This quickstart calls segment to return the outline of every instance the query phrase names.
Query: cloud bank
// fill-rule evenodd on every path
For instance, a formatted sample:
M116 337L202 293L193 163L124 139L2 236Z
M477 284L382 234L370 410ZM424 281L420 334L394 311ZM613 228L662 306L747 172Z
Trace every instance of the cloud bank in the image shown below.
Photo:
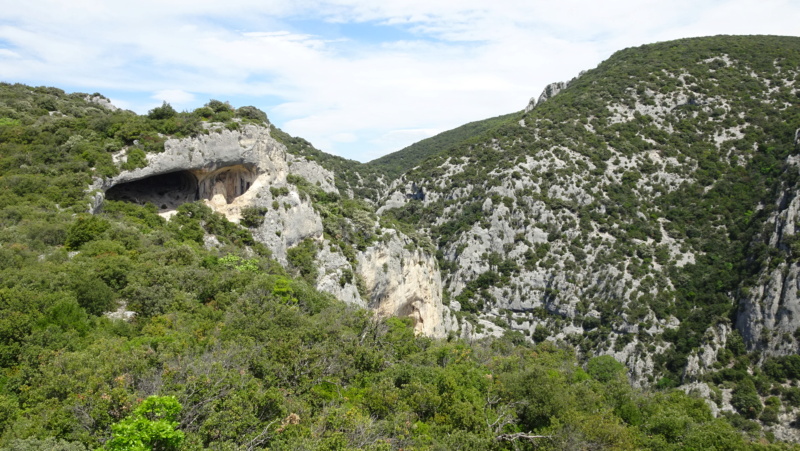
M380 2L361 0L306 1L207 0L141 1L131 5L100 0L41 0L33 2L4 1L0 29L0 80L106 94L117 105L143 113L167 100L178 109L195 109L212 98L231 101L235 106L254 105L266 111L273 122L290 134L302 136L323 150L364 162L464 123L520 110L550 82L569 79L582 70L592 68L618 49L671 39L720 34L763 34L798 35L796 20L800 15L800 3L788 0L628 1L589 2L576 0L520 2L516 0L404 1Z

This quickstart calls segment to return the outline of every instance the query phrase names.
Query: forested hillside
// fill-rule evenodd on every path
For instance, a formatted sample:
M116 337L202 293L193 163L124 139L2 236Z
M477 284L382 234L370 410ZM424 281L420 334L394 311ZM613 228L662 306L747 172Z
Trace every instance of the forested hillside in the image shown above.
M69 94L57 89L0 83L0 448L15 450L156 449L461 450L574 449L794 449L800 403L800 368L795 335L762 333L754 340L738 328L739 301L752 303L763 271L793 274L792 201L794 193L800 47L799 39L721 37L671 42L622 51L531 111L479 122L372 165L360 165L327 155L271 126L263 112L214 100L192 112L177 112L167 103L142 116L114 108L100 94ZM210 151L228 141L264 152L263 166L218 160L208 173L177 171L164 163ZM441 329L424 294L449 304L446 338L436 339L415 332ZM395 286L403 278L438 293ZM173 205L150 203L177 193L184 197Z

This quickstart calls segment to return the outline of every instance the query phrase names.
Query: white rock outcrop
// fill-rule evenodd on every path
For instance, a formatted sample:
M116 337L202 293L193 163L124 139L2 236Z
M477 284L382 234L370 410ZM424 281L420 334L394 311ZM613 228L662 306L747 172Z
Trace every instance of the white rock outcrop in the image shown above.
M447 332L456 328L455 319L451 317L450 311L442 303L442 282L435 258L418 247L407 237L391 229L383 229L384 236L389 236L388 240L374 244L358 255L358 273L363 278L368 292L369 306L384 316L409 316L415 321L415 332L434 337L444 337Z
M295 173L326 192L338 193L332 173L313 161L288 154L284 145L272 138L267 127L248 124L232 131L219 127L218 131L192 138L166 140L164 153L148 154L146 167L123 172L110 179L96 179L90 188L95 194L93 210L99 208L105 198L155 204L163 216L168 217L183 203L201 200L233 222L241 221L243 208L260 207L264 218L251 229L254 239L266 245L278 261L287 265L287 250L306 239L314 239L319 245L316 261L319 270L316 285L319 290L327 292L348 303L373 309L381 316L410 316L414 321L416 332L433 337L442 337L458 326L456 320L442 303L442 283L436 260L433 256L409 244L409 238L392 229L381 230L389 241L379 241L357 255L358 264L354 265L324 237L322 219L309 198L287 181L287 175ZM358 292L358 278L363 282L362 294Z
M784 355L797 352L799 347L796 334L800 324L800 261L782 261L777 264L766 263L755 286L749 287L740 301L736 325L749 349L765 350L767 355ZM793 190L787 190L776 203L776 209L767 222L773 228L769 238L769 246L784 251L797 252L790 247L797 241L798 225L800 219L800 192ZM797 157L790 157L789 162L795 169L800 165Z

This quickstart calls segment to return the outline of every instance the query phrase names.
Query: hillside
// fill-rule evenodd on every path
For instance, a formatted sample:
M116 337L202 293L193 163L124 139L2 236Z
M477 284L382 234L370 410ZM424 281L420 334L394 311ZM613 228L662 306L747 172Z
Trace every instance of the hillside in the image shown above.
M364 165L386 176L387 180L394 180L399 176L416 166L423 161L435 155L445 153L452 148L461 144L473 138L484 134L517 117L518 113L510 114L473 122L458 127L441 133L413 144L405 148L369 162Z
M800 67L800 38L727 36L653 44L618 52L595 69L587 71L549 99L528 109L519 122L509 122L476 140L428 159L398 179L380 211L424 231L437 243L444 284L452 309L476 313L484 320L519 332L536 342L553 339L570 343L585 354L609 354L628 365L634 380L663 387L699 381L736 391L755 382L764 396L788 374L783 370L761 372L760 365L784 367L797 351L796 291L788 291L797 272L793 248L798 146L795 132L800 126L800 95L796 85ZM755 377L745 376L736 368L750 368Z
M167 103L142 116L116 109L102 96L0 82L0 448L16 450L147 449L468 449L797 449L800 400L796 224L800 223L800 198L797 194L800 50L799 38L723 36L661 43L623 50L570 82L553 85L524 111L465 125L365 165L335 157L275 128L261 110L212 101L192 112L177 112Z

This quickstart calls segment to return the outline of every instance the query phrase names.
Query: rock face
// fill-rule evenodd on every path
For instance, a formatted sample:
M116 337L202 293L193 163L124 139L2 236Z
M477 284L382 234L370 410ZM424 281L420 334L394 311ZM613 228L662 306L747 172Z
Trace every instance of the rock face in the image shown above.
M800 247L794 237L800 213L800 190L786 188L780 199L773 198L775 185L757 192L753 183L771 168L782 169L783 161L757 162L771 148L790 154L786 146L797 143L796 118L787 114L787 100L797 95L797 67L785 68L772 60L756 72L751 52L724 53L703 47L701 61L675 54L665 68L644 78L638 68L642 48L622 52L602 65L568 82L552 83L522 114L491 133L476 136L435 155L388 185L379 202L379 213L408 220L440 246L443 285L453 307L522 334L528 341L563 340L588 355L610 354L627 365L636 381L658 380L668 366L653 357L670 356L670 378L694 380L715 369L718 351L738 330L750 348L781 354L798 351ZM752 95L775 123L786 123L779 134L771 135L760 122L748 120L752 103L733 88L732 73L737 84L753 83ZM768 234L757 237L741 223L761 221L773 204ZM738 319L723 330L720 325L738 303ZM749 257L751 238L767 249L758 256ZM653 58L671 48L653 45ZM754 260L746 269L739 254ZM752 269L760 270L757 283L752 284ZM756 194L733 199L746 190ZM425 196L413 196L418 188Z
M96 190L94 209L101 205L104 198L156 205L163 216L168 217L183 203L201 200L233 222L238 222L245 207L259 207L264 212L263 221L252 230L253 238L266 245L278 261L287 265L287 250L307 239L315 240L320 248L316 260L319 270L316 284L318 289L328 292L348 303L370 308L383 316L397 315L412 317L417 333L441 338L458 325L442 302L442 283L436 260L420 249L406 250L410 239L393 229L383 229L384 235L392 237L386 242L379 242L356 255L357 265L353 264L323 236L323 222L310 197L300 194L296 186L286 181L289 174L297 175L328 193L338 193L334 183L334 174L314 162L287 153L285 146L271 137L268 128L247 123L234 132L220 127L220 132L179 140L166 140L164 153L147 155L147 167L124 172L107 180L97 179L90 189ZM357 279L353 281L353 273L364 282L360 293Z
M581 72L577 77L565 82L564 81L549 83L544 89L538 98L531 98L524 111L527 113L534 109L537 106L550 99L566 88L585 72Z
M152 202L161 210L172 210L183 203L202 199L225 211L226 215L237 215L237 207L249 205L253 197L264 188L279 183L284 183L288 172L287 155L282 145L269 136L268 129L248 123L239 131L224 131L181 140L173 139L165 141L165 152L147 155L148 163L146 167L123 172L118 176L105 180L98 180L94 187L104 190L107 198L141 203Z
M388 238L368 248L358 255L358 271L366 284L370 306L384 316L408 316L414 320L416 332L435 337L442 337L456 327L455 319L450 316L450 311L442 305L442 289L441 276L433 256L416 247L410 239L390 228L382 231Z
M109 100L104 97L96 95L94 96L88 95L84 98L88 102L94 103L106 109L112 111L116 111L120 109L112 104Z
M747 289L739 304L739 312L736 324L749 350L763 350L765 355L784 355L797 352L798 346L797 330L800 326L800 263L795 260L800 249L797 232L800 221L800 192L796 189L786 189L776 203L775 210L767 221L768 232L764 238L769 247L778 251L777 255L772 256L759 275L757 284ZM800 170L800 157L794 156L788 159L789 170L796 171Z

